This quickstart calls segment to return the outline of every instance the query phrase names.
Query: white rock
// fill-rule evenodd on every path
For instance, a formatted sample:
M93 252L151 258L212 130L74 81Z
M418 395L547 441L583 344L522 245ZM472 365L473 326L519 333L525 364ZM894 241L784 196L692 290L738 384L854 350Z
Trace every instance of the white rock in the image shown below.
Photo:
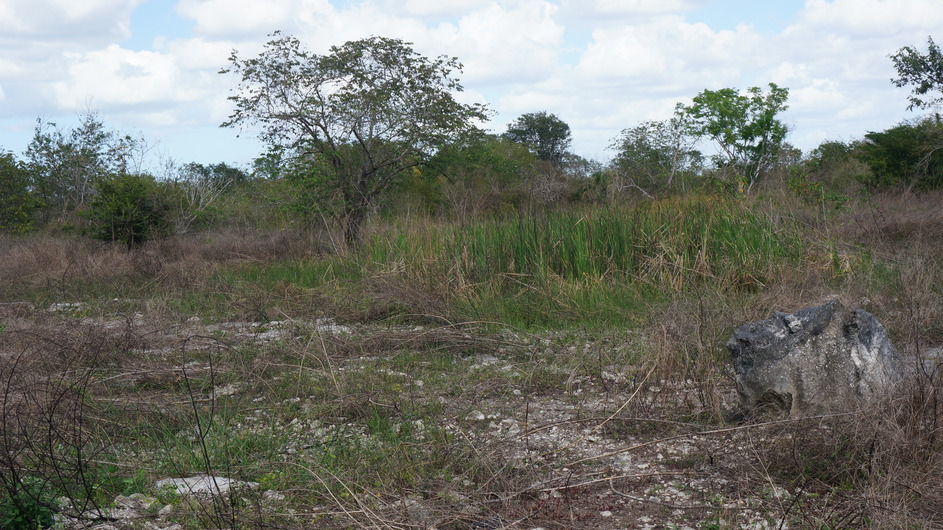
M214 388L214 394L217 396L228 396L236 394L240 388L240 384L230 384L220 387Z
M171 487L175 489L178 494L182 496L191 495L213 495L218 493L223 494L227 493L231 488L253 488L258 486L258 483L252 482L245 482L223 477L217 477L209 475L199 475L195 476L182 478L170 478L157 481L155 485L157 489L162 489L166 487Z

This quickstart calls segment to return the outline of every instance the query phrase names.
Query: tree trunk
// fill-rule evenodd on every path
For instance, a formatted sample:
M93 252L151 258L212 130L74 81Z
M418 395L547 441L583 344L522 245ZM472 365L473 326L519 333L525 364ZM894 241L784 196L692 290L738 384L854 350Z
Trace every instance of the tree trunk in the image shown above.
M354 248L358 245L362 234L363 225L366 215L366 207L357 205L351 207L347 213L344 222L344 239L346 244L349 249Z

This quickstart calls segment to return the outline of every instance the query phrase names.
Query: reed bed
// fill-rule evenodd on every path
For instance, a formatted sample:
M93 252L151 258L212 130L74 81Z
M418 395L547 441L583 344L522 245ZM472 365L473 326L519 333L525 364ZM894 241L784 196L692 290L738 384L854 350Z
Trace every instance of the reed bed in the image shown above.
M421 224L402 227L395 232L377 235L365 247L363 256L378 267L403 270L410 276L446 271L452 284L467 285L512 278L517 282L535 284L561 280L572 283L611 281L626 283L644 283L678 292L708 281L737 286L764 281L776 268L802 259L803 246L795 234L742 204L708 197L661 200L630 207L562 210L500 219L488 219L472 225L460 226Z

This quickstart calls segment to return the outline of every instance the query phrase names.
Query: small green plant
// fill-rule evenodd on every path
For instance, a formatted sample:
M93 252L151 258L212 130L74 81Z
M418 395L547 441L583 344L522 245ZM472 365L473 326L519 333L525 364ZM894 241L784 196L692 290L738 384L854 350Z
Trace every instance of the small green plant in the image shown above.
M821 182L814 181L804 174L798 174L787 179L787 187L797 196L808 204L820 204L830 206L831 211L843 211L846 207L849 197L843 194L826 190Z
M719 530L724 528L724 521L718 516L714 515L709 517L700 522L699 528L707 530Z
M54 521L54 510L50 507L54 500L42 480L31 476L26 476L18 483L13 486L0 501L0 528L11 530L32 530L50 527Z

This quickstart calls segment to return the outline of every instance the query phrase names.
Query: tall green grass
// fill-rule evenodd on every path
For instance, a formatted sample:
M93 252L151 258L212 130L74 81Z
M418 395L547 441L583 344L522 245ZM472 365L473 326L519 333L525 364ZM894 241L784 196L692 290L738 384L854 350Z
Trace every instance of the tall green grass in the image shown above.
M445 266L451 278L476 283L508 276L542 282L554 278L570 282L607 279L630 282L645 282L679 291L705 280L738 283L748 276L758 280L770 273L770 268L800 258L803 245L763 216L735 202L710 198L656 200L637 207L598 208L551 212L508 219L493 219L462 227L427 225L416 228L405 227L394 233L376 236L363 251L375 265L402 268L421 273L434 265Z
M806 252L796 231L737 201L707 197L655 200L635 206L587 207L483 219L465 225L413 219L376 231L355 253L328 258L243 266L228 273L230 281L271 291L287 284L313 289L335 301L333 311L391 316L397 313L426 314L430 311L444 311L449 317L500 322L523 327L550 327L568 324L610 326L631 324L648 305L705 285L722 289L758 290L784 267L800 261Z
M759 289L779 268L802 259L803 245L795 234L736 201L706 197L702 198L675 198L645 203L637 207L584 208L484 220L471 225L416 224L373 236L358 255L364 266L401 272L405 279L442 291L472 316L532 325L590 320L602 322L624 320L615 314L636 309L644 301L709 283L727 288Z

